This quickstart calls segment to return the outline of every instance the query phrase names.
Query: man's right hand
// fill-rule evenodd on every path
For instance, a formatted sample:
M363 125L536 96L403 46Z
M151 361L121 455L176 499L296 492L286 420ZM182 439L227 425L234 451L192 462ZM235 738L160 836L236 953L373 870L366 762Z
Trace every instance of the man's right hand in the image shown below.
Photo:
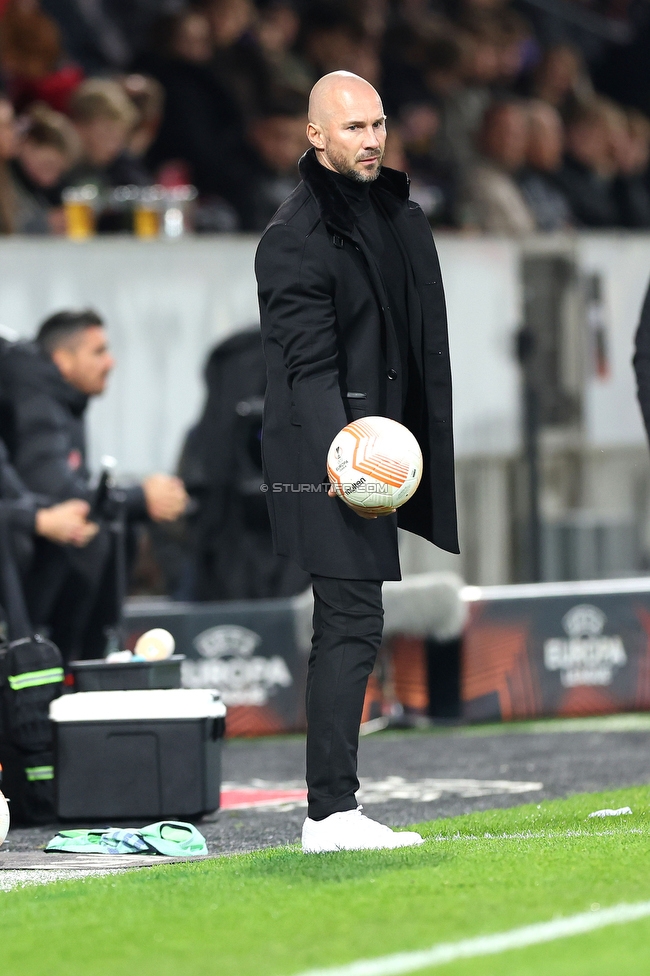
M79 499L72 499L48 508L40 509L36 512L35 523L36 534L42 536L59 545L73 545L80 548L86 546L95 536L99 530L99 526L86 520L90 511L90 506L86 501Z
M154 474L145 479L142 485L148 514L152 520L158 522L175 521L185 512L189 500L182 481L177 477L164 474Z
M365 512L362 508L353 505L347 501L344 494L340 494L331 486L328 491L328 496L334 498L338 495L344 503L358 515L363 518L368 520L375 519L380 515L388 515L396 512L395 508L386 510L380 513Z

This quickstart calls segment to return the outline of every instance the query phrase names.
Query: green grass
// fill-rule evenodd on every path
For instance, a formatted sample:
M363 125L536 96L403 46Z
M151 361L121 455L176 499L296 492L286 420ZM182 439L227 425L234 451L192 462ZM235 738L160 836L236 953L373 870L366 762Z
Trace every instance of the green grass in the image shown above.
M0 973L4 976L289 976L309 967L332 965L494 932L588 910L597 902L601 907L650 899L650 788L633 788L431 822L421 827L429 841L420 848L397 851L305 856L295 847L209 861L153 868L112 876L0 892ZM646 976L650 971L650 919L497 956L454 963L430 970L443 976L619 976ZM585 819L593 809L631 805L633 816L601 820Z

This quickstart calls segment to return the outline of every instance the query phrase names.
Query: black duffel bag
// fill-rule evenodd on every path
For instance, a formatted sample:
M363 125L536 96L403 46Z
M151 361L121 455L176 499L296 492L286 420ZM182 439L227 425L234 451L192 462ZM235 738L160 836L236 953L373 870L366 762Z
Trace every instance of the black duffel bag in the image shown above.
M57 647L50 641L37 635L14 641L0 649L0 762L3 768L3 791L9 800L12 823L46 823L54 820L54 771L52 749L52 731L49 716L49 703L62 693L64 673L62 657Z
M53 736L49 713L50 702L62 693L64 674L62 655L54 643L38 635L33 635L15 559L7 513L0 503L0 595L10 642L0 645L0 763L3 769L2 790L9 801L11 819L14 824L50 823L55 820L53 746Z

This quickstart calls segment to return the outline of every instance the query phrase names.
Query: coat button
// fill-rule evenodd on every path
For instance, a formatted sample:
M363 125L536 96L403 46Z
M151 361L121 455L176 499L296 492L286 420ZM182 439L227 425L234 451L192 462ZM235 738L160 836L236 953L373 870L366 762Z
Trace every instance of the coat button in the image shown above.
M390 368L387 372L387 376L389 380L395 380L397 377L397 372L394 368Z

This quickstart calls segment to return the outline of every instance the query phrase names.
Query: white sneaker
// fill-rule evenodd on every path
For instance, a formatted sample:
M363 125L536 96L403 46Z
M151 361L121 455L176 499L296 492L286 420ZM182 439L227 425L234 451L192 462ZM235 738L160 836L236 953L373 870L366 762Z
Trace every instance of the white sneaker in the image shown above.
M342 850L368 850L391 849L422 844L424 840L418 833L402 831L398 832L363 815L361 805L353 810L335 813L320 821L315 821L309 818L305 820L302 833L302 849L304 853L313 853L332 852Z

